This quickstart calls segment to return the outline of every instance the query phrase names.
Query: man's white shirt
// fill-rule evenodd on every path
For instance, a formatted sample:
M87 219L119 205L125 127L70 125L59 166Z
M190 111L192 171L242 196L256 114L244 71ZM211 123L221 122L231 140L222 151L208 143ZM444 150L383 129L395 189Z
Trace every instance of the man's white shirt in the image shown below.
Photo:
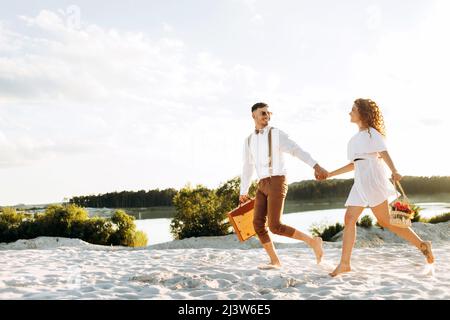
M243 165L241 180L240 195L247 195L255 169L258 179L263 179L270 176L269 169L269 156L268 133L271 126L267 126L263 129L263 133L256 134L254 131L250 138L250 147L248 144L248 137L244 140ZM283 153L288 153L306 163L313 168L317 163L308 152L304 151L297 143L290 139L286 133L279 129L273 128L271 133L272 137L272 176L286 175L285 163Z

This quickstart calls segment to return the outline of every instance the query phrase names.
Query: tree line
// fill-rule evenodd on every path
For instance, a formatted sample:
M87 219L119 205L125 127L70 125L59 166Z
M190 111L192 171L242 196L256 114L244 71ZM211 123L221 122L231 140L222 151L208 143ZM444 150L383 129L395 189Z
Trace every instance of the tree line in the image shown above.
M354 181L354 179L331 179L326 181L307 180L290 184L287 196L287 200L307 200L327 198L343 198L348 196ZM407 195L428 195L448 193L450 194L450 176L434 176L430 177L412 176L404 176L400 183Z
M137 208L161 206L174 206L173 197L180 192L172 188L161 190L149 190L113 192L104 194L74 197L69 200L70 203L83 207L87 207L100 208L104 207L111 208ZM289 184L289 190L287 196L287 200L311 200L329 198L342 198L347 197L353 184L354 179L332 179L324 181L306 180ZM430 195L435 194L450 193L450 177L446 176L420 177L418 176L406 176L401 180L401 184L407 195ZM231 197L232 190L222 189L230 184L224 183L219 189L223 197L228 191ZM239 186L240 182L239 176L228 181L233 183L233 190Z
M162 190L157 189L153 190L128 191L114 192L104 194L83 196L77 196L70 199L69 203L83 207L102 208L139 208L161 206L173 206L173 197L178 193L177 189L169 188Z

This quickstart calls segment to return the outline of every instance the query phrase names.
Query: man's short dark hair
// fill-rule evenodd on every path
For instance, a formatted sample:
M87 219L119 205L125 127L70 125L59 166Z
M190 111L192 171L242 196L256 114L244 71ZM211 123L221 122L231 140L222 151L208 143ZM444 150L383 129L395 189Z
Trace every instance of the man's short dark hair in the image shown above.
M259 103L254 104L251 109L252 113L253 112L258 109L261 108L269 107L266 103L262 102L257 102Z

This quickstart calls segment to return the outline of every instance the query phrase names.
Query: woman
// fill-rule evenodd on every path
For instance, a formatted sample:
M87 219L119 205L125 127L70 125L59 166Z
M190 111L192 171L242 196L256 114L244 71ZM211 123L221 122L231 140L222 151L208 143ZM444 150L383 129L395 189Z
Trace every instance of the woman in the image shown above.
M340 263L330 275L334 277L342 273L351 271L350 260L356 236L356 222L366 206L370 207L379 224L417 247L426 257L428 263L434 263L434 258L431 248L431 242L422 240L411 228L400 228L389 224L389 208L388 201L396 197L396 193L394 187L387 177L382 160L387 164L391 171L394 183L401 180L402 176L398 172L387 150L384 139L385 131L383 117L379 108L375 102L369 99L356 99L350 113L351 122L358 125L359 132L352 137L348 144L348 158L351 162L345 166L327 174L331 177L355 170L354 184L351 190L345 205L347 209L345 216L345 225L343 238L342 255Z

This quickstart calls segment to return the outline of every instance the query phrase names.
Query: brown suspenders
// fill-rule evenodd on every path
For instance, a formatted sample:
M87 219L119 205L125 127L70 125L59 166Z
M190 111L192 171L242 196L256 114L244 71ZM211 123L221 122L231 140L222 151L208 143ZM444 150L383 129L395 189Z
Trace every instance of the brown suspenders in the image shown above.
M272 126L269 130L268 136L269 152L269 174L271 177L273 173L272 158L272 136L271 132L273 128ZM248 137L248 143L249 153L250 151L250 141L252 134Z
M272 126L269 130L268 136L269 142L268 140L269 146L269 176L272 176L273 171L272 164L272 140L271 136Z

